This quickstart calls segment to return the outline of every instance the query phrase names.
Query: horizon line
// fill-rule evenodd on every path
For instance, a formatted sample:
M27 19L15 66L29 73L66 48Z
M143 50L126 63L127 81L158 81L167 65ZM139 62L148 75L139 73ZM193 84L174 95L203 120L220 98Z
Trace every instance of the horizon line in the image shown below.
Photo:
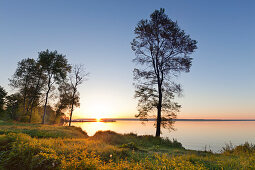
M172 119L174 121L255 121L255 117L254 119L228 119L230 118L224 119L210 119L212 118L207 119L201 118L203 119L199 118L182 118L178 119L178 118L176 119ZM146 119L132 118L100 118L100 120L128 120L145 121L154 121L157 119L155 118L151 118L144 120ZM78 119L73 119L73 121L84 120L95 120L98 118L76 118ZM166 119L169 120L170 120L170 119ZM162 121L164 121L163 119Z

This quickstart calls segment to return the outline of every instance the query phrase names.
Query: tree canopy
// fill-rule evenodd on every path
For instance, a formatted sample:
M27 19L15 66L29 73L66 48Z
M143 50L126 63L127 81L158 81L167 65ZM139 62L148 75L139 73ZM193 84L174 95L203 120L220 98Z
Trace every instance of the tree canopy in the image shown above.
M59 83L64 79L65 79L68 72L70 72L71 68L71 67L68 63L67 59L66 59L65 55L60 54L56 51L51 51L47 50L39 53L39 57L38 61L39 63L42 67L43 72L45 73L47 81L47 89L45 94L45 98L44 111L42 122L44 124L45 122L46 108L48 101L49 94L52 88L55 83Z
M73 67L68 62L66 56L55 51L44 50L46 51L40 51L37 59L29 58L23 59L19 62L18 62L16 70L11 79L9 79L10 85L16 92L8 96L4 97L6 95L0 86L1 109L5 103L5 116L17 121L36 122L39 120L43 123L57 123L61 120L66 119L65 114L72 114L74 107L79 107L79 93L77 87L79 85L84 81L87 75L80 64ZM59 99L57 100L52 100L58 93Z

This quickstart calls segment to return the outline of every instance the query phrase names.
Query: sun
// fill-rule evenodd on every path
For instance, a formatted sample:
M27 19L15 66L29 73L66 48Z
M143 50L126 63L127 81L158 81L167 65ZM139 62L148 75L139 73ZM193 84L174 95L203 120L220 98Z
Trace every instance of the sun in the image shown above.
M97 123L98 121L99 123L102 118L106 118L108 115L107 113L111 112L111 109L110 104L106 103L108 102L99 101L96 103L91 103L90 107L87 108L90 113L91 113L91 117L96 119ZM90 108L92 109L89 109Z
M99 114L97 114L96 117L95 117L97 122L100 122L102 118L103 117Z

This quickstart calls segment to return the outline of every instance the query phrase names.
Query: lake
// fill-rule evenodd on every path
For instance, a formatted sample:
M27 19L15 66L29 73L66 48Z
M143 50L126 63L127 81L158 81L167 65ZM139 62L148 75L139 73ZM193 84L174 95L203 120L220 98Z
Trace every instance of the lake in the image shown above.
M181 142L186 149L199 150L211 150L214 152L219 152L225 144L230 142L234 145L242 144L245 142L255 143L255 121L176 121L174 125L176 131L170 131L166 129L162 129L162 133L161 136L171 139L175 138L177 141ZM87 132L89 136L94 135L96 131L103 130L103 131L108 130L114 131L122 134L129 133L135 133L139 135L155 135L156 128L153 125L155 121L149 121L144 123L144 124L140 121L118 121L114 122L82 122L84 123L76 122L72 122L72 125L80 127Z

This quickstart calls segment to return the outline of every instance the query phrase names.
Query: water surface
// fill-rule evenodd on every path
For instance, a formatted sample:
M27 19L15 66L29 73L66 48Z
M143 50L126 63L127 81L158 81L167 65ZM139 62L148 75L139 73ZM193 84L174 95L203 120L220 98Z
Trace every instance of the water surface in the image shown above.
M176 130L177 131L170 131L166 129L162 129L161 137L167 137L171 139L175 138L176 139L183 144L186 149L203 150L211 150L214 152L219 152L225 144L230 142L234 145L242 144L247 141L251 143L255 143L255 121L176 121L174 125ZM143 124L139 121L117 121L115 122L85 122L83 123L73 122L72 125L80 127L85 131L91 136L95 134L98 130L111 130L122 134L127 133L135 133L139 135L155 135L155 127L153 126L154 122L153 121L149 121Z

